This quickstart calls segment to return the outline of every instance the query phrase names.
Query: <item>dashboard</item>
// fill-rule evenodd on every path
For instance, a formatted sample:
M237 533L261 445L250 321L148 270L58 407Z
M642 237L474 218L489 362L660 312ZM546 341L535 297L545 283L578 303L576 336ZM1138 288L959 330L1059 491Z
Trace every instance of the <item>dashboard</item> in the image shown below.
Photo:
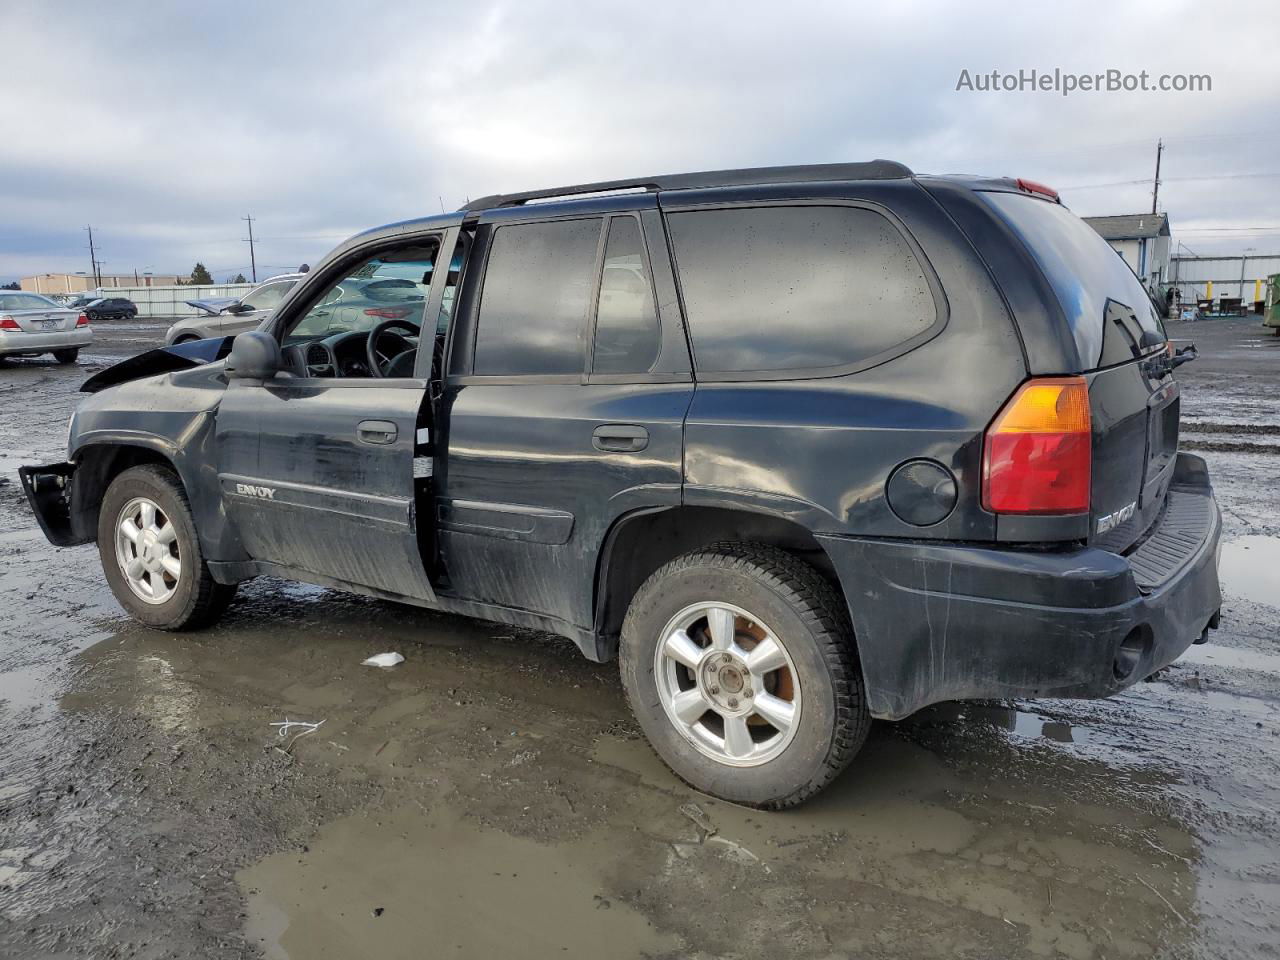
M377 375L370 370L367 349L369 330L360 330L340 333L327 337L289 345L284 351L287 366L305 377L341 377L367 378ZM416 338L406 338L416 347Z

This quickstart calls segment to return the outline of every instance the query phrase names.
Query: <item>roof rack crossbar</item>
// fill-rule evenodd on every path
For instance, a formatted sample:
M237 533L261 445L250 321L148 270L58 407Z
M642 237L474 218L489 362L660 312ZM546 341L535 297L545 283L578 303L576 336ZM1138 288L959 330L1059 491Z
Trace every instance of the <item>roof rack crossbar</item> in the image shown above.
M536 200L633 190L658 191L778 183L911 178L914 173L903 164L885 160L874 160L869 162L783 166L712 171L589 183L546 189L487 196L468 202L462 209L465 213L495 208L518 206Z

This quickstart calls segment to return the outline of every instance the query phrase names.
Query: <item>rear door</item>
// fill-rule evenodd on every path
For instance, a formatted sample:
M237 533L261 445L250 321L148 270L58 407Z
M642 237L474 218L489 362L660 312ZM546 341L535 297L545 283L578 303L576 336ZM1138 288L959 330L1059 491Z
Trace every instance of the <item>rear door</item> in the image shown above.
M983 196L1022 238L1055 294L1077 358L1070 372L1084 373L1089 385L1093 429L1090 543L1122 552L1152 526L1165 503L1177 453L1180 395L1168 358L1168 345L1160 318L1149 295L1128 265L1091 227L1060 204L1017 193L989 191Z
M688 353L678 316L663 231L652 198L626 197L632 211L602 200L592 213L575 204L574 215L516 222L510 212L481 220L466 275L444 401L447 418L439 517L441 552L452 589L461 597L537 612L580 627L591 626L596 563L607 531L618 518L635 509L680 503L683 421L693 393Z

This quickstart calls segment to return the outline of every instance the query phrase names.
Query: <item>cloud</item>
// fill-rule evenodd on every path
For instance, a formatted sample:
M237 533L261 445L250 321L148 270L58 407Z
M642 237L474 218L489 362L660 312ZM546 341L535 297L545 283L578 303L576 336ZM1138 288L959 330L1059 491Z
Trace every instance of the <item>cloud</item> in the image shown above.
M6 119L0 153L0 280L37 270L88 269L84 224L93 223L107 271L186 272L198 258L220 275L248 270L243 215L252 214L267 272L313 262L344 236L376 224L456 207L469 196L561 183L694 169L889 157L923 171L1022 175L1061 186L1068 204L1084 215L1149 209L1151 172L1156 138L1166 140L1161 199L1174 224L1261 226L1247 245L1280 247L1277 178L1202 180L1189 178L1280 170L1273 116L1280 64L1271 52L1278 15L1268 3L1229 3L1215 8L1214 27L1189 29L1190 3L1090 3L1054 8L1026 4L674 3L285 3L227 2L208 9L129 2L45 4L9 1L0 16L6 51L0 110ZM1107 70L1211 74L1210 93L957 93L959 73L1031 69L1085 73ZM1240 250L1235 235L1200 233L1198 248Z

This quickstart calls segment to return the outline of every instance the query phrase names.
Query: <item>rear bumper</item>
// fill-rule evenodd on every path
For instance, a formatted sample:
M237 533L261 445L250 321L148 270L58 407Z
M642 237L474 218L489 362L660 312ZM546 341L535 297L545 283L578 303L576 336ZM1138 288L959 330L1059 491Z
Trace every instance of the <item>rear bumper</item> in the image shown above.
M78 348L90 345L95 337L91 328L80 327L72 330L58 331L44 333L28 332L0 332L0 355L39 354L57 350Z
M961 699L1024 697L1104 697L1125 688L1176 659L1211 626L1216 626L1221 605L1217 560L1221 519L1202 459L1181 453L1171 493L1180 498L1177 515L1172 506L1145 543L1125 557L1089 546L1060 553L972 546L832 537L820 538L835 566L850 607L872 715L898 720L933 702Z

